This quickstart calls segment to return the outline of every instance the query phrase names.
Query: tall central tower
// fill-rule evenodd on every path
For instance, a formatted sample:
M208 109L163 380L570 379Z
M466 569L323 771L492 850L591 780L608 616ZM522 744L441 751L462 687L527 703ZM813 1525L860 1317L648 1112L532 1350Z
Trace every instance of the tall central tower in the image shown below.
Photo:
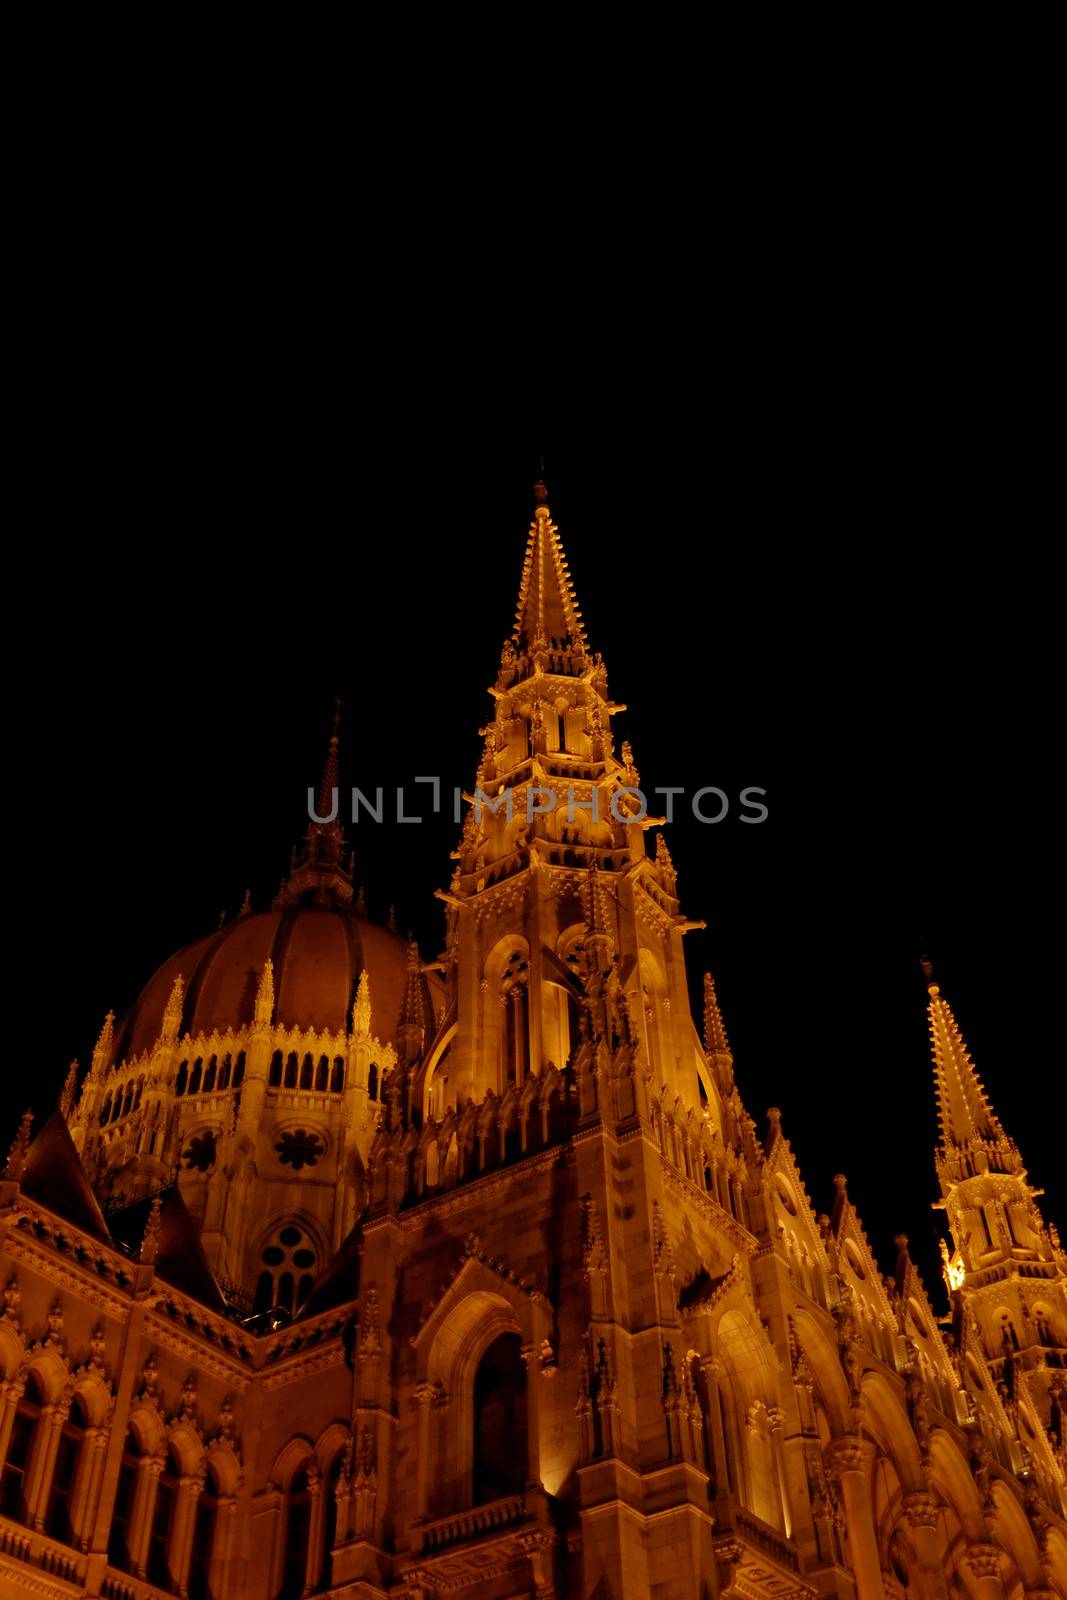
M493 710L449 890L447 949L455 984L455 1027L445 1059L429 1063L427 1090L431 1110L519 1090L527 1076L567 1066L578 1046L584 1001L592 986L613 1027L662 1090L698 1114L703 1103L698 1076L707 1071L690 1016L681 943L688 923L679 911L674 870L662 834L652 856L645 845L652 827L639 792L639 776L628 743L616 750L611 718L624 708L611 700L605 663L590 646L544 485L540 482L524 558L515 622L491 690Z

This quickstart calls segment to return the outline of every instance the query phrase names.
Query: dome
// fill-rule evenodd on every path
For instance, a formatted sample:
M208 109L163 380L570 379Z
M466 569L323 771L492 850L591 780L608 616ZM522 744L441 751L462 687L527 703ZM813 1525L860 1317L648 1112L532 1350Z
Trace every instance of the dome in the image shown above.
M318 908L294 905L266 913L246 913L215 933L186 946L159 968L115 1032L115 1061L129 1060L152 1048L161 1034L165 1007L179 973L186 985L181 1035L236 1030L252 1023L257 988L266 960L273 961L275 998L274 1025L339 1032L349 1031L355 991L364 968L370 977L371 1032L383 1042L395 1039L407 974L407 946L402 937L347 907ZM421 978L428 1037L441 1010L444 990L433 973Z

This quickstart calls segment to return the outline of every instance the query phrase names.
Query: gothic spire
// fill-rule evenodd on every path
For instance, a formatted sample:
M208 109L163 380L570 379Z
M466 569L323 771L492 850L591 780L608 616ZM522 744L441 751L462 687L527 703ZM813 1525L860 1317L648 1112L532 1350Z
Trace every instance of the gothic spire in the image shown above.
M514 648L528 652L537 641L546 647L553 641L586 650L587 641L567 563L556 524L552 520L544 482L539 480L534 486L536 505L534 518L530 525L519 592L513 636Z
M321 907L348 906L353 898L352 871L345 861L345 834L340 820L339 755L340 699L335 702L333 727L317 797L308 789L309 824L303 846L294 852L290 875L283 883L274 903L275 911L300 903Z
M398 1041L402 1061L413 1062L421 1056L424 1040L425 1019L422 996L421 963L417 943L409 937L407 971L398 1032Z
M932 981L932 969L928 961L923 961L923 968L927 977L929 998L928 1013L932 1043L941 1143L946 1149L967 1144L974 1140L996 1140L1005 1138L1004 1130L991 1106L954 1016L938 985Z
M726 1032L713 977L710 972L705 972L703 982L704 1004L704 1047L707 1058L718 1079L720 1089L728 1095L733 1085L733 1055Z

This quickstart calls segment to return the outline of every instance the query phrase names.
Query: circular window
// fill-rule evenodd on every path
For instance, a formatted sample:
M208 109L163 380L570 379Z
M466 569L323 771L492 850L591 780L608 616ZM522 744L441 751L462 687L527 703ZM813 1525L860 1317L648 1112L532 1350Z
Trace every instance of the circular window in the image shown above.
M300 1243L302 1236L300 1230L293 1226L288 1226L280 1233L279 1237L282 1244L291 1247Z
M276 1246L270 1246L263 1251L262 1256L262 1260L268 1265L278 1265L284 1260L284 1251Z
M315 1258L313 1253L310 1249L302 1248L295 1251L292 1258L295 1265L302 1268L311 1267L314 1263Z

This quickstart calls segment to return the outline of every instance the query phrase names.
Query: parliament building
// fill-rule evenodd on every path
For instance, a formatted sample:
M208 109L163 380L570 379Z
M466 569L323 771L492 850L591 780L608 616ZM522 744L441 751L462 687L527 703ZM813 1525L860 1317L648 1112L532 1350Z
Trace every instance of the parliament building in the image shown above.
M271 910L250 908L166 962L121 1021L108 1014L86 1072L72 1065L58 1107L41 1123L25 1116L0 1180L0 1596L137 1600L439 1600L718 1600L1067 1600L1067 1260L931 972L929 999L948 1314L933 1306L901 1235L888 1277L875 1259L842 1177L829 1215L815 1214L777 1108L759 1125L747 1112L715 985L705 976L702 1019L691 1016L683 944L689 930L663 825L644 813L632 750L616 743L605 663L589 644L543 484L537 486L513 630L502 651L476 784L489 803L467 808L443 905L446 941L433 958L367 915L338 814L336 733L314 817ZM526 805L531 786L560 796L556 807Z

